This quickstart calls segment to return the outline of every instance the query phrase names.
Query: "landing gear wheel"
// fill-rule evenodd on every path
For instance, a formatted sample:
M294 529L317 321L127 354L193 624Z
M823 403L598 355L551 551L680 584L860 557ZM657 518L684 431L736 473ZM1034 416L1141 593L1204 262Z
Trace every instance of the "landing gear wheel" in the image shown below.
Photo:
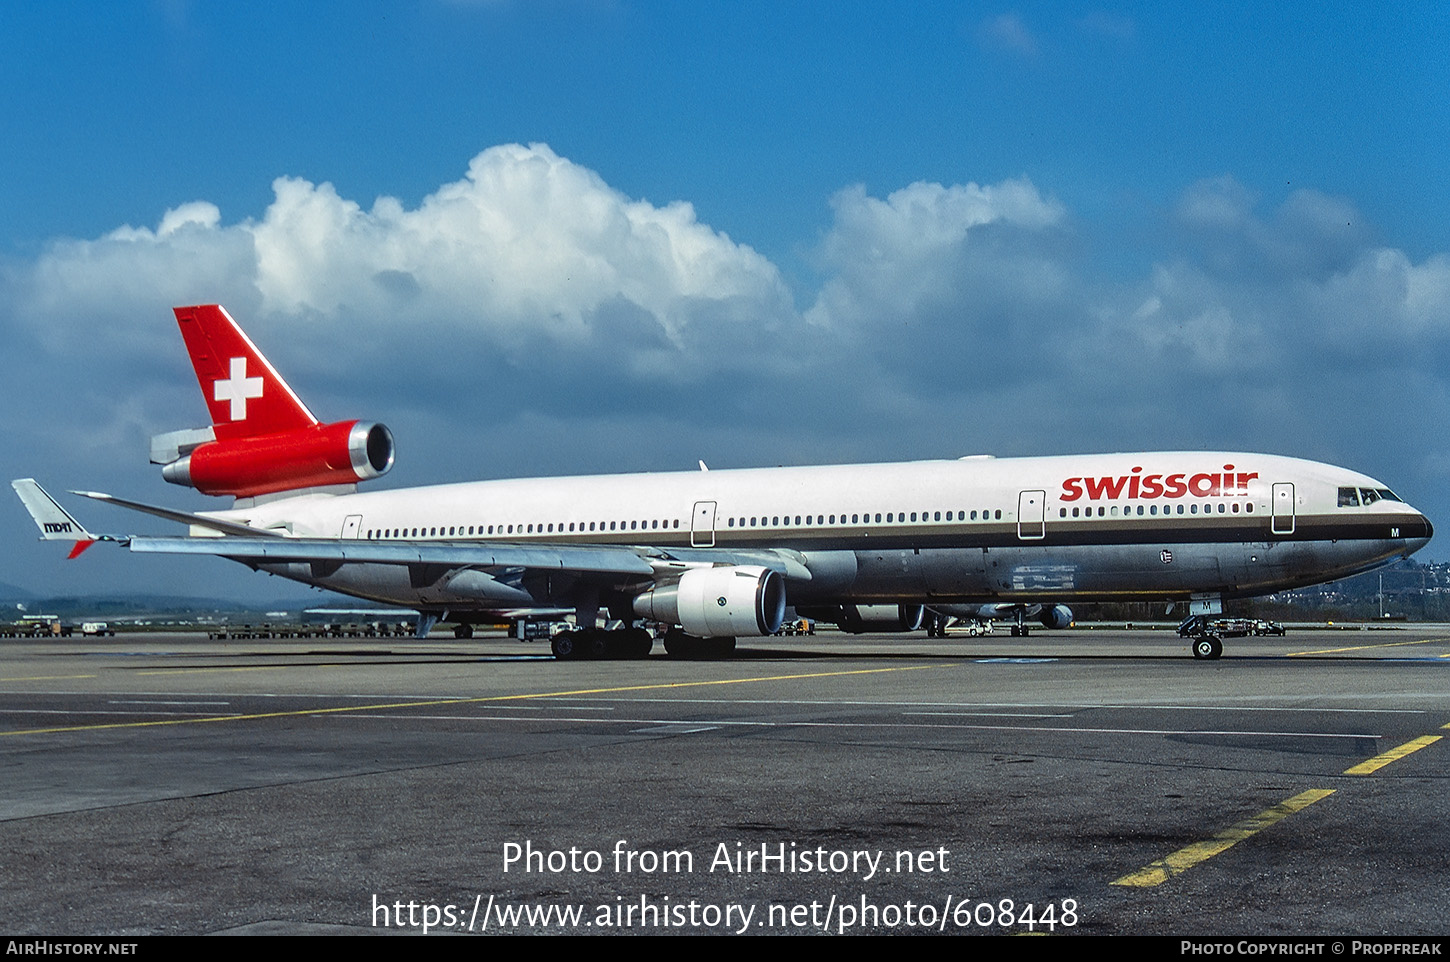
M596 659L602 659L615 657L617 652L617 645L614 632L595 629L583 632L584 638L581 646L585 657Z
M641 628L624 630L619 649L621 657L628 659L642 659L649 657L655 640L648 630Z
M563 631L553 636L551 640L551 651L557 660L574 660L583 656L578 631Z
M457 624L454 629L454 635L456 639L468 639L472 637L473 633L472 625L468 624Z
M1222 643L1216 636L1202 636L1193 641L1193 654L1195 659L1202 660L1211 660L1219 658L1222 653Z

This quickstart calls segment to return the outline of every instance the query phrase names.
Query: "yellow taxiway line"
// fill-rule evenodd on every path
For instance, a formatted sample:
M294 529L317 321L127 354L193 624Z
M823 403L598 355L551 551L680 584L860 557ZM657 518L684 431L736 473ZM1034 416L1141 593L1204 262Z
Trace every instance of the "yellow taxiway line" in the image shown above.
M1334 793L1333 789L1310 789L1250 818L1239 822L1210 839L1190 845L1141 869L1113 881L1113 886L1154 887L1269 827L1286 817Z
M1412 740L1386 752L1346 769L1343 774L1348 775L1368 775L1401 758L1441 740L1443 736L1435 735L1427 735Z
M1433 638L1414 641L1398 642L1342 647L1338 648L1291 652L1286 654L1290 657L1298 656L1331 654L1419 645L1446 642L1447 638Z
M756 683L763 682L838 677L956 667L950 664L929 665L724 679L526 693L333 707L244 714L221 714L204 717L15 730L0 732L0 737L11 736L227 722L350 713L381 710L567 697L626 692Z
M1154 887L1263 830L1288 816L1334 793L1334 789L1312 789L1303 792L1253 817L1237 823L1208 840L1192 844L1141 869L1113 881L1113 885L1137 887ZM1402 758L1442 740L1442 735L1426 735L1412 740L1379 755L1346 769L1343 774L1352 776L1369 775ZM1450 729L1449 722L1441 728Z

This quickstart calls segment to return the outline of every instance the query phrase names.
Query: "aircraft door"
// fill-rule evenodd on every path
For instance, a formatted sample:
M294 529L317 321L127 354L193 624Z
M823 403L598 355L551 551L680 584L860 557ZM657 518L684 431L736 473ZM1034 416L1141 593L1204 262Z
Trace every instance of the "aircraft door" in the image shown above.
M717 502L713 501L695 502L692 520L691 535L691 547L713 547L715 543L715 525Z
M344 539L358 539L361 527L362 515L350 515L345 518L341 536Z
M1293 534L1295 530L1295 496L1293 483L1285 482L1277 482L1272 485L1271 520L1271 533L1281 535Z
M1046 494L1045 490L1023 490L1019 494L1018 520L1017 525L1019 540L1039 540L1045 538L1045 508Z

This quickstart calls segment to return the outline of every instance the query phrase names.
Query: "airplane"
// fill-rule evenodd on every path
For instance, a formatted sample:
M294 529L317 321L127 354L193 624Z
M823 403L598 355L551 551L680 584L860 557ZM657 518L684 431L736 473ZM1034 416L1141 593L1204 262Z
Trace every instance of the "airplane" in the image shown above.
M395 461L394 437L384 425L357 420L321 424L226 311L215 304L174 309L212 424L153 437L151 456L165 480L234 501L229 509L192 513L91 492L72 493L187 524L185 537L93 535L30 478L12 483L46 539L73 541L72 558L96 541L116 542L134 552L217 556L310 585L419 611L419 638L443 620L467 638L473 625L502 618L574 616L574 628L553 636L555 657L642 657L651 653L656 625L670 655L719 656L733 652L737 638L772 635L788 610L850 630L905 631L917 629L928 606L974 605L1016 615L1017 634L1031 615L1050 627L1071 623L1070 601L1184 601L1200 622L1191 646L1195 659L1217 659L1223 647L1207 626L1226 600L1341 579L1411 555L1433 536L1429 520L1372 477L1332 465L1268 454L1181 451L1013 458L983 456L904 463L710 470L491 481L359 492L356 484L384 475ZM619 628L598 627L602 611Z

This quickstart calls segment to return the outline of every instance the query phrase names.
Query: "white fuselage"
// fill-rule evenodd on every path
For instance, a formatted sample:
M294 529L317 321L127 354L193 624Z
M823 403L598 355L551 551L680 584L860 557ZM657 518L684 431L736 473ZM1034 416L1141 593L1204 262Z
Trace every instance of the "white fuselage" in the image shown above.
M1195 595L1253 595L1342 577L1417 551L1431 536L1429 521L1371 477L1326 464L1270 455L1215 452L1162 452L1006 459L981 458L885 464L769 468L476 482L338 495L303 495L215 514L298 537L391 542L623 545L689 562L709 563L721 553L748 557L753 550L787 558L788 596L792 604L1023 600L1185 599ZM403 604L487 610L503 607L505 594L480 592L474 584L401 576L394 565L346 565L336 571L281 564L267 570L356 595ZM546 585L536 581L514 589L539 604L572 605L573 583L561 578ZM640 579L618 578L602 588L625 597L641 588Z

